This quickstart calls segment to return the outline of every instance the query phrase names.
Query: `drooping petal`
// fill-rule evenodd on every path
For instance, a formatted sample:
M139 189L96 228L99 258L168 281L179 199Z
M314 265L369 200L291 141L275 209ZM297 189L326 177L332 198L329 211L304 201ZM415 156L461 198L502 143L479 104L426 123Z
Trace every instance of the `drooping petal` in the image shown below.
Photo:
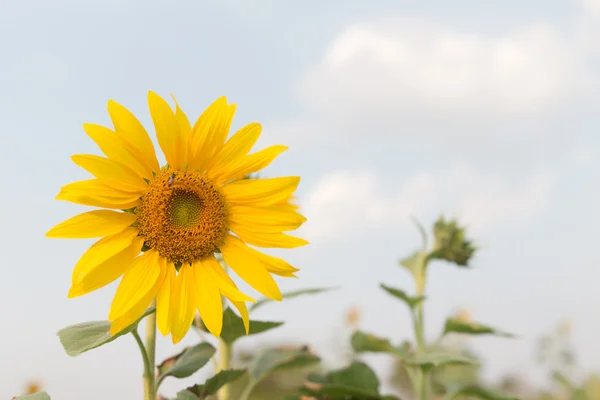
M300 177L279 177L281 178L257 179L251 179L236 181L227 185L222 188L223 193L229 202L234 205L243 205L259 207L268 206L275 204L289 197L296 189L300 181Z
M92 179L72 183L64 186L56 197L57 200L61 200L68 201L82 205L116 209L128 209L137 205L141 202L139 194L123 192L110 187L104 184L97 179Z
M207 172L209 177L218 176L221 170L225 169L229 170L233 166L238 163L241 159L247 155L259 137L262 129L260 124L256 123L251 123L238 130L216 153L214 157L210 160L207 166Z
M108 110L117 134L130 145L134 155L144 163L147 169L156 172L160 172L160 166L156 156L155 149L152 141L143 126L135 116L124 107L118 103L112 100L108 102Z
M151 90L148 94L148 103L150 111L155 128L158 142L164 154L168 164L174 168L184 168L183 159L183 151L184 149L180 126L175 114L167 102Z
M242 227L238 225L239 226L232 226L232 231L235 233L245 242L258 247L267 248L294 248L303 246L309 243L304 239L292 236L282 233L270 233L256 232Z
M268 271L272 273L280 276L289 277L295 277L294 273L300 270L292 266L284 260L280 258L274 257L253 249L251 249L254 253L263 263Z
M305 217L295 211L285 210L277 206L262 207L232 206L230 212L231 229L235 231L235 227L247 228L256 231L267 233L278 233L297 229L306 221Z
M52 238L94 238L114 235L122 231L133 224L137 218L134 214L109 210L95 210L80 214L65 221L57 225L47 232L46 236Z
M171 328L172 341L175 345L184 337L191 327L194 317L196 308L194 292L194 279L190 265L183 265L180 269L173 286L173 291L171 309L172 313Z
M281 300L281 293L277 285L261 261L250 250L243 242L233 236L229 235L224 246L221 250L224 260L242 279L259 292L269 298L276 300Z
M262 150L247 156L240 160L236 165L213 172L214 179L219 184L224 184L236 179L240 179L249 174L256 172L265 168L281 153L288 149L288 147L280 145L275 145Z
M172 295L173 290L172 289L174 283L176 270L174 265L170 263L164 258L160 256L159 261L166 270L165 279L157 295L156 303L157 323L158 330L165 336L168 335L171 330L171 325L172 313L171 309Z
M149 187L143 179L127 166L111 159L93 155L74 155L71 157L75 164L76 164L92 174L102 182L109 186L123 191L136 193L140 195Z
M92 124L84 124L84 130L99 147L104 154L110 159L127 166L141 177L145 178L149 180L152 178L152 169L146 165L142 157L136 154L135 149L127 142L120 137L113 131L103 126Z
M193 274L195 278L194 287L195 285L195 296L196 306L205 325L211 334L218 338L221 334L223 319L223 310L220 292L212 276L202 264L197 263L192 266Z
M237 288L235 284L227 274L216 259L212 256L207 259L196 263L197 267L193 270L204 269L209 274L211 279L214 281L222 295L233 301L246 301L255 302L255 300L241 292Z
M249 332L249 313L247 307L244 302L240 301L231 301L231 302L236 308L239 312L244 324L246 334L250 333Z
M80 282L85 276L102 263L129 247L133 245L138 234L138 230L134 228L126 228L125 230L117 234L103 238L92 245L83 255L79 260L73 270L72 279L73 284Z
M166 272L161 266L161 274L154 287L149 290L143 298L142 298L136 303L124 314L112 322L110 332L113 335L119 332L134 322L141 317L151 304L164 281L164 279Z
M134 261L131 266L125 273L118 287L111 306L108 319L113 320L121 316L131 309L149 293L155 286L165 268L158 262L158 252L154 250L149 250ZM164 272L161 277L164 279Z
M68 293L68 298L74 298L86 294L103 287L111 283L120 277L127 270L134 260L139 254L142 248L144 241L140 236L134 239L131 245L108 259L83 273L77 276L72 282L71 288Z

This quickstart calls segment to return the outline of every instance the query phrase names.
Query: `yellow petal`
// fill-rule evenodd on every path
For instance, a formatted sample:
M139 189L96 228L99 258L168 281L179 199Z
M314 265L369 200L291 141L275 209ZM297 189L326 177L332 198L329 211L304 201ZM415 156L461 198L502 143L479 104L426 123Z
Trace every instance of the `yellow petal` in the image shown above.
M204 170L207 164L222 146L228 134L229 130L235 111L235 105L227 105L226 97L221 97L214 102L199 118L193 128L193 138L192 142L193 156L190 162L189 169L197 169Z
M134 214L109 210L97 210L83 213L69 219L57 225L47 232L46 236L52 238L94 238L108 236L118 233L122 231L133 224L137 218Z
M111 283L120 277L124 273L141 251L144 241L142 237L137 237L130 246L87 271L83 275L79 275L73 282L68 294L69 299L86 294L103 287Z
M231 301L232 304L236 307L240 314L241 318L242 318L246 333L247 335L249 332L249 315L248 310L244 302L238 301Z
M156 311L157 313L157 325L158 329L164 336L168 335L171 330L171 318L172 314L170 310L172 298L172 287L174 283L176 270L173 264L168 262L165 258L161 257L159 259L159 263L163 264L166 271L165 279L157 295Z
M220 293L210 273L199 263L192 266L193 273L195 277L195 299L197 308L204 323L210 333L217 337L221 334L223 319L222 321L223 311L221 297Z
M300 177L279 177L281 178L258 179L251 179L236 181L225 186L222 189L225 196L230 203L236 205L243 205L259 207L272 205L289 197L296 189L300 181Z
M238 239L232 236L228 236L225 245L221 250L224 260L242 279L259 292L269 298L276 300L281 300L281 293L276 283L264 266L260 259L258 259L248 247Z
M173 111L166 101L151 90L148 94L148 103L150 111L155 128L158 142L165 156L167 163L174 168L184 168L182 155L185 147L182 140L179 123Z
M173 292L171 308L172 313L171 328L172 341L175 345L184 337L191 327L194 317L196 308L194 294L194 281L190 265L183 265L180 269L173 286Z
M107 185L123 191L136 193L141 195L148 187L141 177L125 165L111 159L93 155L75 155L71 157L74 163L86 170L99 179L99 180Z
M182 158L181 163L182 165L187 166L189 161L190 155L191 138L192 134L192 129L188 118L179 106L179 105L175 97L171 95L174 101L176 106L176 110L175 114L180 130L180 141L177 145L180 150L181 148L181 154Z
M160 167L152 141L143 126L135 116L124 107L118 103L112 100L108 102L108 110L115 129L118 135L131 146L134 151L134 155L143 162L148 169L155 172L160 172Z
M231 167L239 162L242 158L246 156L259 137L262 129L260 124L256 123L252 123L242 128L231 137L215 155L208 164L207 167L208 173L210 178L219 174L222 169L231 169Z
M278 233L297 229L307 219L295 211L285 210L277 206L263 207L232 206L230 212L231 230L235 231L235 227L247 228L256 231L268 233Z
M72 278L73 285L79 282L86 277L85 276L102 263L127 248L132 246L138 234L138 230L134 228L126 228L125 230L117 234L103 238L95 243L85 252L76 265L73 271Z
M92 124L84 124L84 130L108 158L127 166L131 169L138 175L149 180L152 178L152 169L145 165L144 161L137 158L135 149L120 137L113 131L103 126Z
M260 259L263 263L268 271L274 274L285 277L295 277L294 273L300 270L292 266L283 259L274 257L253 249L252 249L255 253L256 257Z
M249 174L256 172L265 168L280 154L284 151L288 149L288 147L280 145L272 146L245 157L235 165L213 172L214 178L218 184L223 184L232 181L236 179L240 179Z
M255 302L255 300L239 291L234 283L214 257L211 257L203 261L196 263L194 270L204 269L215 283L222 294L230 300Z
M64 186L56 197L57 200L63 200L72 202L78 204L105 208L124 209L128 209L137 205L141 202L139 194L122 192L106 185L96 179L91 179L72 183Z
M158 262L158 252L154 250L149 250L134 261L131 266L125 273L118 287L111 306L108 319L113 320L121 316L131 309L149 293L155 286L161 275L161 270L165 271ZM164 273L162 277L164 280Z
M114 335L129 326L144 314L151 304L164 281L164 277L167 273L161 266L161 275L152 289L142 298L136 303L124 314L112 322L111 326L110 333Z
M265 248L294 248L303 246L309 244L306 240L282 233L267 233L257 232L238 226L232 227L232 231L238 235L241 240L255 246Z

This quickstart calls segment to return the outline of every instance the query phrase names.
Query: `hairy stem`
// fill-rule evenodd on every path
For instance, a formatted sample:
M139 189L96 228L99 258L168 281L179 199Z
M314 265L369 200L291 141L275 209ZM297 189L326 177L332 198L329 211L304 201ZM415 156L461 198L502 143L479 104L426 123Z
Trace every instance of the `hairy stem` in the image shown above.
M230 368L231 354L231 345L226 343L223 339L219 339L218 355L219 359L217 373L223 370L226 370ZM230 400L230 385L225 385L218 391L218 400Z

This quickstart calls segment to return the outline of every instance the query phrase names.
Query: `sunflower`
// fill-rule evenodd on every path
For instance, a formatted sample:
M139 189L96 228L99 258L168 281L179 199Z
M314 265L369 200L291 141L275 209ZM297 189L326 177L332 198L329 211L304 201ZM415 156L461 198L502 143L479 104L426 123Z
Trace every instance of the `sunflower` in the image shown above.
M89 172L95 178L67 184L55 198L101 209L80 214L57 225L46 234L53 238L101 238L88 249L74 266L68 298L78 297L105 286L122 276L108 315L112 334L119 332L139 318L156 299L157 327L164 336L171 334L173 343L179 342L189 330L197 310L208 330L218 338L222 329L223 296L239 311L247 332L249 328L248 311L245 302L254 300L239 290L214 255L219 254L234 272L257 291L270 299L281 300L281 294L272 274L291 278L298 270L282 259L268 255L254 248L293 248L308 244L305 240L283 233L299 227L305 220L293 202L293 194L299 183L299 177L283 177L264 179L248 178L254 173L266 167L288 147L278 145L248 154L262 131L259 123L248 124L227 139L236 107L223 96L210 105L193 126L175 100L175 111L157 94L149 91L148 102L158 142L167 162L161 168L152 141L139 120L123 106L113 101L108 101L108 110L115 130L92 124L84 124L84 130L106 156L88 155L72 155L74 163Z

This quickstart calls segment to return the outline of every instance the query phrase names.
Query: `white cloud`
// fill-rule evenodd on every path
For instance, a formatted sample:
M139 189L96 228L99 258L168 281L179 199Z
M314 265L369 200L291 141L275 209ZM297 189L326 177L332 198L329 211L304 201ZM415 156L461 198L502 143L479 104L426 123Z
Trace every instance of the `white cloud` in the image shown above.
M441 211L450 216L456 216L474 232L479 233L492 229L504 223L527 220L544 209L550 198L554 181L550 173L533 173L520 182L514 182L504 177L480 173L467 165L458 165L436 174L422 172L414 175L392 193L384 189L392 185L374 173L340 171L327 174L311 189L303 202L303 208L308 218L303 234L314 243L336 239L341 240L369 231L409 225L411 215L437 217Z
M582 0L582 3L584 10L593 16L600 17L600 0Z
M583 86L585 71L579 55L571 49L571 44L549 26L537 25L499 37L493 37L455 32L424 20L397 17L349 27L335 38L321 61L307 72L299 84L299 93L307 103L340 120L347 120L349 124L363 123L387 126L406 126L406 122L429 123L447 120L462 121L467 124L492 118L529 117L533 114L541 114L554 110L572 98Z

